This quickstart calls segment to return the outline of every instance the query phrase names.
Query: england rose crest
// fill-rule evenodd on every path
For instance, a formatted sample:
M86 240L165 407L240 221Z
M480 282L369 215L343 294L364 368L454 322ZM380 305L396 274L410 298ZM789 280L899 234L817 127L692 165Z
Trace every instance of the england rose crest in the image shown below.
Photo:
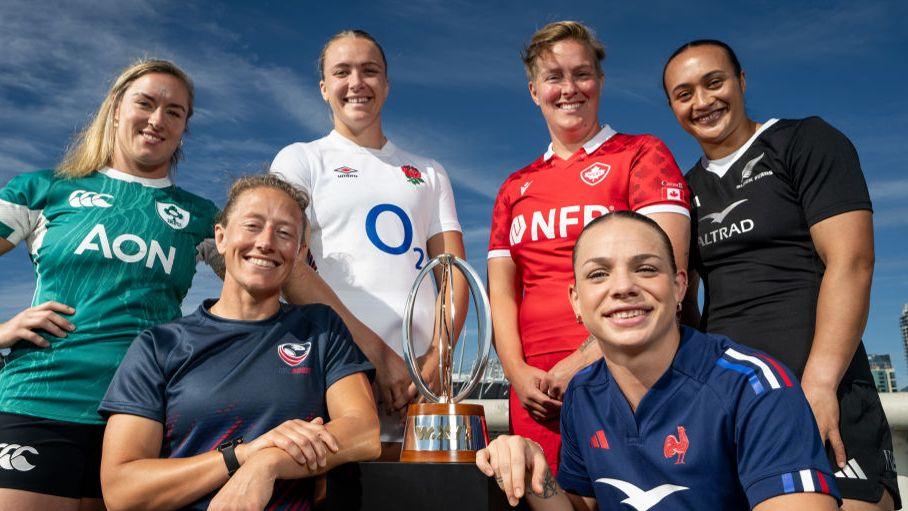
M415 185L423 184L424 182L421 176L421 172L416 168L409 165L405 165L400 168L406 177L408 182Z

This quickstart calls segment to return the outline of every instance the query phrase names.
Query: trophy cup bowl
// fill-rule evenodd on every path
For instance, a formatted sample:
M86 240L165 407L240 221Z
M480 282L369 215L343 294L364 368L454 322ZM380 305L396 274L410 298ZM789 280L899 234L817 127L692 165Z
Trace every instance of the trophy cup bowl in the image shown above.
M491 315L489 301L480 278L467 262L451 254L442 254L431 260L418 274L408 297L403 317L403 353L411 377L417 389L426 402L411 404L408 408L400 462L474 462L476 451L485 447L489 441L483 407L479 405L461 403L480 382L488 360L491 346ZM436 309L435 335L438 339L440 394L435 394L423 380L416 359L412 334L412 316L417 292L424 278L440 264L442 268L442 276L438 285L440 301ZM453 272L455 268L461 271L467 281L477 318L477 354L470 374L458 393L454 395L452 355L457 338L452 339L457 312L454 306Z

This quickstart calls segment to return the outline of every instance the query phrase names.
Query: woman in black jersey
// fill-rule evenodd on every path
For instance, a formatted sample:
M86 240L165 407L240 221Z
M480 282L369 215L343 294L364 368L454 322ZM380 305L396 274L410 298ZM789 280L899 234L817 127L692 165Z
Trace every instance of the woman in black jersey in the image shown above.
M695 309L698 273L704 280L705 302L700 329L722 334L778 357L797 373L815 416L845 501L844 509L892 509L900 504L888 424L875 390L861 336L867 319L873 263L872 206L856 152L847 137L819 118L754 121L745 111L746 78L732 49L720 41L700 40L683 45L667 60L662 81L670 105L681 127L696 139L705 153L686 176L692 191L691 282L688 295Z

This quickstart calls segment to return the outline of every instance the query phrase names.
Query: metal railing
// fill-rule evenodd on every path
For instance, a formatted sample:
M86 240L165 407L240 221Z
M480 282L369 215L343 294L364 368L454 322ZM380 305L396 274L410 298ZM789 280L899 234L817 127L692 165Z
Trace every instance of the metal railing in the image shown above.
M891 429L893 444L893 453L898 474L898 483L900 492L903 498L908 497L908 392L904 393L881 393L880 397Z

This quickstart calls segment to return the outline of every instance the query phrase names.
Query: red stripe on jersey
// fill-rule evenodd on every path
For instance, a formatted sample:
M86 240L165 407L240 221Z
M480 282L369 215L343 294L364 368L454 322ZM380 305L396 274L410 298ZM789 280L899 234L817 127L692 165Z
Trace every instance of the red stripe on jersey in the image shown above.
M822 473L818 471L816 471L816 473L820 487L821 491L825 494L829 494L830 493L828 485Z
M780 375L784 382L787 387L792 387L792 383L785 370L779 363L770 357L763 354L757 354L758 357L770 363L778 374Z

